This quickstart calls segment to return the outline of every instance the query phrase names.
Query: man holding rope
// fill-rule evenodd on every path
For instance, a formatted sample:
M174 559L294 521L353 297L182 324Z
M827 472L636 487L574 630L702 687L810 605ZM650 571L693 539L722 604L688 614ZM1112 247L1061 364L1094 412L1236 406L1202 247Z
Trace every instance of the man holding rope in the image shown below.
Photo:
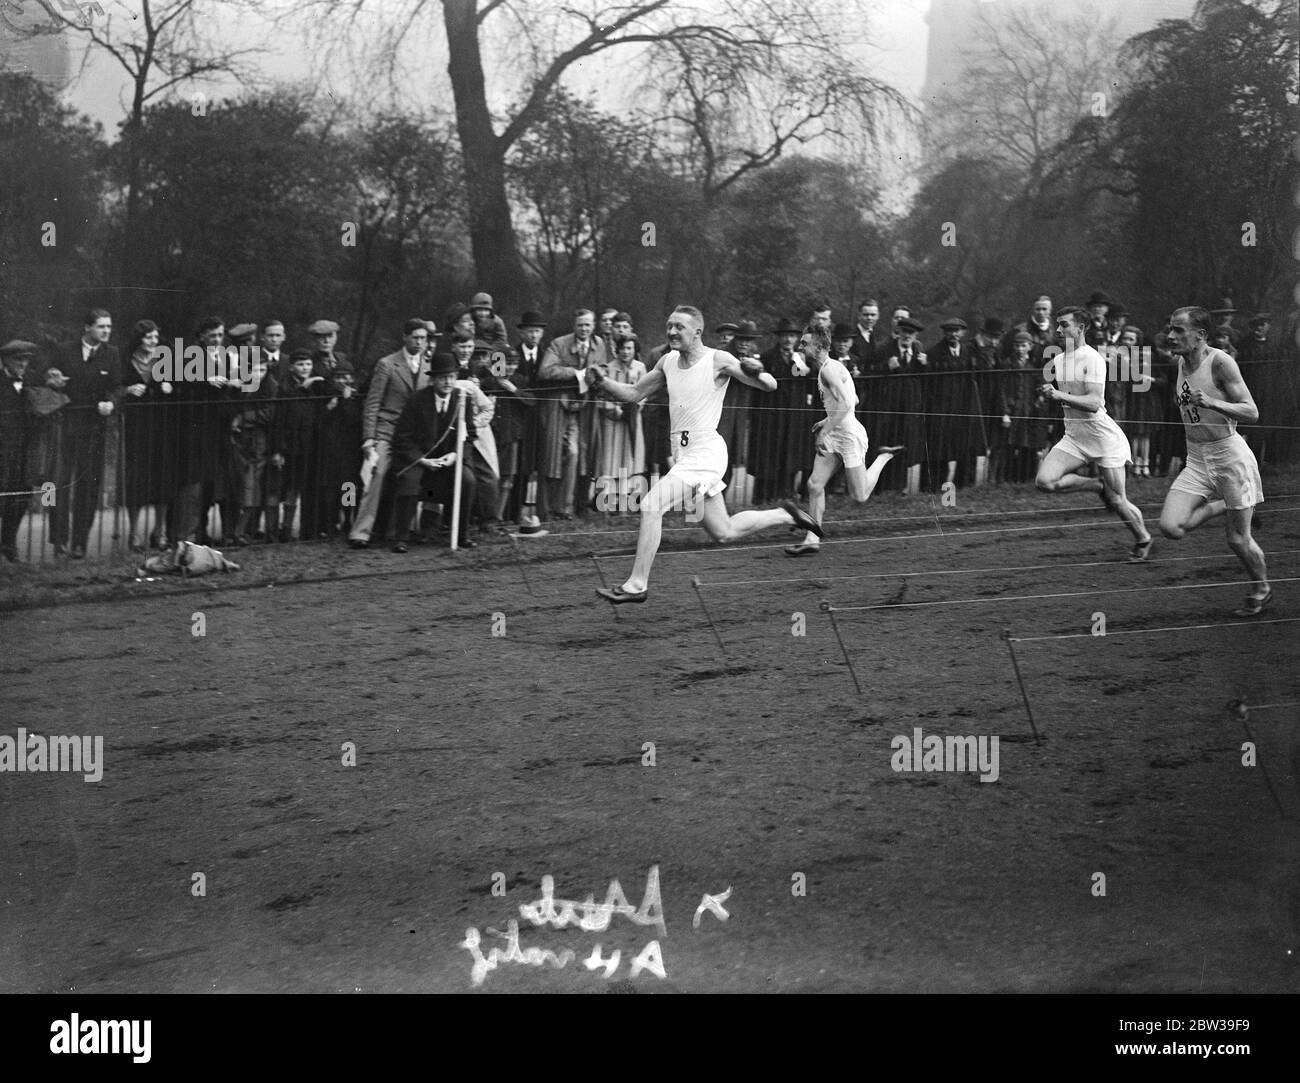
M1236 617L1259 616L1273 599L1264 554L1251 534L1253 507L1264 500L1258 461L1243 437L1236 432L1238 422L1257 422L1259 412L1236 362L1224 351L1209 347L1207 340L1213 329L1213 316L1201 307L1182 307L1173 312L1165 332L1169 350L1179 358L1175 397L1186 432L1187 463L1170 487L1161 513L1160 528L1164 536L1177 540L1212 518L1226 514L1227 542L1247 572L1253 587L1243 606L1233 612Z
M879 448L869 469L865 464L869 436L854 412L858 400L853 380L844 364L829 357L830 340L825 328L812 326L802 334L799 350L816 373L826 416L813 427L816 435L816 457L808 485L809 513L819 525L822 521L826 504L825 489L843 464L850 496L856 503L865 503L873 492L884 468L902 446ZM820 551L819 535L810 530L801 543L785 547L785 554L792 557L815 555Z
M702 341L705 320L697 308L679 305L667 318L668 351L634 386L608 381L597 367L588 370L588 383L599 392L624 403L636 403L667 387L673 466L641 501L641 522L632 574L622 585L596 592L613 604L640 603L648 598L648 577L661 539L663 514L676 505L700 508L702 526L717 543L733 542L769 527L795 525L820 538L825 534L815 519L791 501L782 501L778 508L728 514L722 494L729 450L717 430L726 391L732 378L767 392L776 390L776 379L754 358L740 361L725 351L706 348Z
M1084 340L1091 323L1088 314L1079 307L1067 307L1058 312L1055 325L1058 339L1065 350L1049 362L1055 368L1055 383L1043 383L1041 393L1046 399L1062 403L1065 433L1044 459L1036 477L1036 487L1045 492L1096 491L1104 504L1120 517L1136 539L1129 560L1134 563L1148 560L1153 538L1144 523L1141 510L1127 499L1125 488L1125 467L1132 460L1128 438L1104 407L1106 360ZM1100 479L1081 476L1076 472L1089 462L1099 467Z

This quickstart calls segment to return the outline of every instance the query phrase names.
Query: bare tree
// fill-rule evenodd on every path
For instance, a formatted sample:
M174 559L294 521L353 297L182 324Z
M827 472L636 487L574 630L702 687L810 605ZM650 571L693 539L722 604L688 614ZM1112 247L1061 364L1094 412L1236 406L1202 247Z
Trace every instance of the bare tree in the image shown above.
M245 83L253 80L249 59L263 51L259 48L226 48L214 46L204 24L204 15L230 17L255 10L254 0L140 0L140 15L128 21L108 15L102 23L82 12L74 19L63 13L63 4L43 2L48 14L68 31L83 35L89 45L82 68L96 50L109 56L129 75L131 100L122 127L121 150L125 160L126 186L123 272L128 282L135 267L133 243L138 216L142 158L137 144L146 108L177 87L229 75Z
M833 0L719 0L706 6L668 0L615 3L585 0L562 4L533 0L441 0L442 26L465 175L473 256L480 281L491 284L503 307L517 309L529 303L529 289L507 195L505 162L510 151L543 115L549 98L575 66L618 49L629 50L629 62L659 64L658 73L689 63L701 94L725 85L731 106L744 101L753 111L746 133L756 137L760 102L770 107L762 137L750 144L717 141L719 113L712 105L693 117L689 97L672 111L701 147L710 190L719 191L746 173L775 161L790 145L830 131L854 109L902 99L868 77L831 31L838 23ZM436 6L435 0L403 0L398 6L378 0L347 0L348 24L320 22L320 32L336 36L383 11L390 29L382 36L384 57L391 64L399 46ZM518 41L510 63L484 64L484 43L506 18ZM519 93L512 107L498 119L490 107L510 78L517 78ZM337 2L313 0L324 14L338 10ZM836 73L828 91L825 73Z
M1047 156L1083 116L1104 117L1119 99L1116 58L1119 46L1116 17L1104 18L1089 6L1076 7L1074 14L1064 14L1059 4L979 4L969 61L954 86L939 101L932 119L931 156L940 165L961 156L988 156L1018 168L1033 189L1041 177Z

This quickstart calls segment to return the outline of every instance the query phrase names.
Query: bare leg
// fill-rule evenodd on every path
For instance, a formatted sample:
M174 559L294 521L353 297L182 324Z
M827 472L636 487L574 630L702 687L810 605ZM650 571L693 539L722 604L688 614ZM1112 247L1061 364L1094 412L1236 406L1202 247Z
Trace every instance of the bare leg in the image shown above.
M1116 512L1139 543L1150 541L1151 536L1144 523L1143 512L1127 498L1125 486L1126 482L1125 467L1099 467L1103 483L1110 492L1110 500Z
M837 453L824 454L818 453L808 484L808 508L811 515L818 523L822 523L826 502L826 488L843 460ZM820 546L820 540L814 533L807 532L803 541L803 545ZM849 487L853 490L853 472L848 470ZM860 474L864 471L860 467L856 469Z
M719 543L729 543L772 527L792 524L793 520L790 514L782 509L752 510L740 511L734 517L728 514L723 497L720 493L706 499L703 503L702 525L708 534Z
M1227 509L1224 500L1208 500L1198 495L1172 490L1167 494L1160 518L1160 529L1165 536L1172 539L1181 539L1189 531L1195 529L1209 520L1225 513Z
M622 588L629 593L641 593L647 589L648 579L662 536L662 519L665 513L673 507L683 505L689 492L689 487L679 479L665 476L655 484L642 502L636 554L632 571Z
M1252 580L1252 597L1263 598L1270 593L1264 553L1252 537L1251 528L1253 508L1229 509L1227 513L1227 538L1229 546L1237 556Z
M1047 492L1083 491L1100 492L1102 487L1100 479L1083 477L1075 472L1086 464L1083 460L1058 449L1053 448L1041 461L1035 483L1039 490Z

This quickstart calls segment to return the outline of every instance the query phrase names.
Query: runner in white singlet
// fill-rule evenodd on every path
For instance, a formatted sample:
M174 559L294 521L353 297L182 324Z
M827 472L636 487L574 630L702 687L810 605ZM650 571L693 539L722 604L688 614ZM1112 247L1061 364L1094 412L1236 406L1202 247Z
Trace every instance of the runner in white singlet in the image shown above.
M725 351L703 347L704 318L698 309L681 305L670 314L667 325L668 353L633 386L606 380L598 367L588 370L589 385L619 402L636 403L667 387L674 464L642 500L637 550L631 575L621 586L596 591L613 604L645 601L648 595L648 577L661 539L663 514L675 507L685 507L689 518L696 518L715 541L726 544L770 527L795 525L822 536L818 522L791 501L782 501L778 509L744 511L729 516L722 495L728 459L726 444L716 431L730 378L768 392L776 390L776 381L755 358L740 361Z
M896 446L879 449L870 467L865 466L869 435L854 413L858 400L852 378L843 363L829 357L830 340L824 328L811 328L803 334L799 351L817 373L819 389L827 416L813 427L817 434L815 463L808 483L809 512L818 523L822 522L826 503L825 490L842 463L852 500L864 504L872 493L885 466L902 447ZM801 543L785 547L786 556L797 557L817 554L820 549L819 537L810 531Z
M1264 501L1258 462L1244 439L1236 431L1237 423L1258 421L1258 410L1236 362L1226 353L1207 345L1214 318L1203 308L1187 307L1174 311L1165 332L1169 349L1180 358L1174 393L1185 428L1187 443L1187 463L1170 487L1161 513L1160 528L1165 537L1181 540L1187 532L1220 515L1227 515L1227 542L1251 578L1252 592L1234 615L1248 617L1260 615L1272 599L1264 555L1251 533L1253 506Z
M1130 552L1130 563L1148 560L1153 538L1145 526L1141 510L1127 499L1125 468L1131 457L1128 439L1104 408L1106 362L1084 339L1091 319L1083 309L1069 306L1058 313L1055 322L1057 342L1064 350L1051 360L1055 382L1042 385L1044 398L1062 403L1065 434L1043 459L1035 482L1039 489L1048 492L1089 491L1098 493L1103 503L1120 517L1136 540ZM1101 478L1084 477L1076 472L1088 463L1096 466Z

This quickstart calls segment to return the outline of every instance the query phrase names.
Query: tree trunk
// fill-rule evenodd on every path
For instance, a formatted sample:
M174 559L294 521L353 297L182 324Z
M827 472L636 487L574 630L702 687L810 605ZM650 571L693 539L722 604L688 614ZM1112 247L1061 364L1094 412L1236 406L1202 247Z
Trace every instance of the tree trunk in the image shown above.
M531 306L530 288L521 259L506 192L504 154L493 126L487 102L477 23L477 0L443 0L444 21L450 56L449 73L453 91L468 200L472 251L478 278L478 288L492 293L498 309L516 315Z

